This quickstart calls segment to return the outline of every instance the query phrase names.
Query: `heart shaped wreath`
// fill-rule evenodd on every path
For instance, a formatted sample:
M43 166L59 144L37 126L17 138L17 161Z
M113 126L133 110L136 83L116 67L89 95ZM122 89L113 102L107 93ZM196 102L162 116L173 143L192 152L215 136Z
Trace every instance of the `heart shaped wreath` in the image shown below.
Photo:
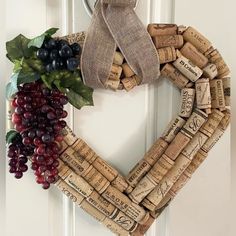
M29 159L37 181L46 190L53 184L84 210L117 235L144 235L147 230L207 157L208 153L225 131L230 122L230 84L229 69L220 54L205 37L192 27L178 26L174 24L149 24L147 33L140 24L136 24L135 31L132 24L124 25L125 30L121 32L112 20L117 11L117 5L98 12L99 7L105 7L98 1L91 27L85 36L84 32L57 38L52 37L57 30L53 28L31 40L21 35L6 43L8 59L15 64L10 83L7 86L7 98L11 101L9 108L10 131L6 134L10 171L17 178L21 178L28 168L26 164ZM116 90L124 89L128 91L143 83L148 83L159 76L159 63L161 67L161 75L173 82L181 91L181 101L180 112L170 123L162 135L153 145L143 158L130 172L126 178L100 157L81 139L76 136L63 120L68 114L63 108L68 101L75 107L79 109L86 105L93 105L92 88L104 87ZM127 22L126 16L134 17L132 9L128 7L118 7L125 16L121 19ZM142 57L152 59L143 61L136 49L136 43L144 46L146 54ZM96 47L103 46L95 52L91 50L91 40L95 37L99 39ZM127 33L127 28L133 32L124 38ZM105 39L106 44L101 42L101 38ZM100 23L103 18L107 22Z

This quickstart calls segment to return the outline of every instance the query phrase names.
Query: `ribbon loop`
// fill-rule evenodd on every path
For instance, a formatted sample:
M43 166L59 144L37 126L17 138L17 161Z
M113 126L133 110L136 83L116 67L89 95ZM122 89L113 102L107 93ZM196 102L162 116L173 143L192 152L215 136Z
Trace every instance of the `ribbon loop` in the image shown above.
M109 76L113 61L114 54L117 46L118 46L132 70L142 79L142 83L148 83L158 78L160 74L160 69L159 58L154 45L150 36L144 27L142 23L133 10L136 4L136 0L98 0L96 4L92 19L84 44L81 59L81 69L83 78L85 84L93 88L104 88L107 80Z

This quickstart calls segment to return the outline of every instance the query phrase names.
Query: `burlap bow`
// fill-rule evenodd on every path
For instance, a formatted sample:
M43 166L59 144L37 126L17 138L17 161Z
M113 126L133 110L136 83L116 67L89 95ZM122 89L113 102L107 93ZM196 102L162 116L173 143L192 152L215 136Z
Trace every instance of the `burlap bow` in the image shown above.
M151 38L140 20L134 11L134 8L137 0L98 0L96 4L92 19L91 24L88 30L81 59L81 68L83 77L85 84L93 88L104 88L104 85L109 76L116 47L118 46L125 58L127 62L135 73L137 75L142 79L142 83L148 83L158 78L160 74L160 68L159 59Z

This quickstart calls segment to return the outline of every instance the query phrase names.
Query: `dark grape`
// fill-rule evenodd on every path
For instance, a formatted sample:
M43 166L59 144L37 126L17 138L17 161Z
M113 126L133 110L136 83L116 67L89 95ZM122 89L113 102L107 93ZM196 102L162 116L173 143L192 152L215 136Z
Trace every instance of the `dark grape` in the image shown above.
M47 64L45 68L48 73L52 72L54 69L52 64L50 63L48 64Z
M59 58L52 61L52 66L54 70L58 70L63 69L65 65L64 64L63 60Z
M79 65L79 60L76 58L70 58L68 59L67 60L67 69L71 71L72 71L76 70Z
M45 61L47 59L49 54L47 50L42 48L38 49L38 50L36 54L39 59L43 61Z
M80 54L81 50L81 47L78 43L74 43L71 45L70 46L74 54L76 55Z
M69 58L73 56L73 53L71 48L67 45L63 46L59 51L59 55L63 58Z

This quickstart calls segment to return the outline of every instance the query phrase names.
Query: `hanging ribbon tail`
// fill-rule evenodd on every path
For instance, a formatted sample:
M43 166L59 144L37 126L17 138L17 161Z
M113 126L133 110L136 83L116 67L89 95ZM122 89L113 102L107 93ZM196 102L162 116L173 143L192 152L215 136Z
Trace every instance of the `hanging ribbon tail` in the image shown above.
M82 74L85 84L93 88L105 88L105 83L109 77L115 51L117 46L118 46L132 70L141 78L143 84L152 82L160 76L160 67L159 58L156 50L151 38L142 23L133 10L136 4L136 0L98 0L96 4L91 24L88 30L81 58L81 66Z

